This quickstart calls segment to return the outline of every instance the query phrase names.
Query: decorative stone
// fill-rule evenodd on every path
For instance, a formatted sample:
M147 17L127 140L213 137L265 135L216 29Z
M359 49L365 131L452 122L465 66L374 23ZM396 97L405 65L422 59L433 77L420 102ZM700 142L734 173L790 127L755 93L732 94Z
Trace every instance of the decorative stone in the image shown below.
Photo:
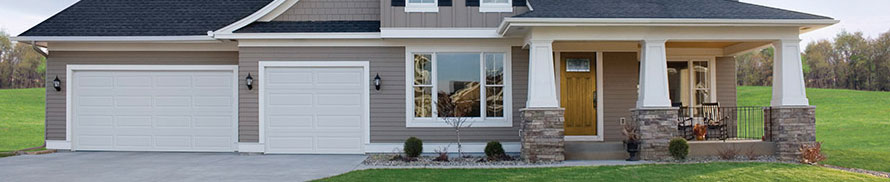
M776 155L780 160L789 161L799 161L801 157L800 147L803 145L812 145L816 143L815 112L815 106L784 106L782 107L771 107L769 114L769 139L776 143L777 151Z
M669 141L678 135L678 130L677 126L678 122L678 108L647 108L643 109L632 109L632 118L639 128L639 132L641 144L641 156L643 160L667 160L672 158L668 151Z
M560 162L565 160L564 122L564 114L565 110L561 108L526 108L520 110L522 119L520 134L521 136L521 143L520 156L522 160L533 163L544 162Z

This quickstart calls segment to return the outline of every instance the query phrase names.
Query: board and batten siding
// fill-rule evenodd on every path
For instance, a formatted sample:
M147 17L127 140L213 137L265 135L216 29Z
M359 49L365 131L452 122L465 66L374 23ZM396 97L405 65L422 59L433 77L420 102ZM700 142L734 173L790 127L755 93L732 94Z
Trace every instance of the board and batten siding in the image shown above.
M380 20L380 9L381 5L379 0L300 0L290 8L273 20L274 21L338 21L351 20L355 21L364 20Z
M405 123L406 113L405 72L406 56L404 47L247 47L241 48L239 66L240 77L246 77L248 73L258 75L258 61L370 61L370 79L379 74L382 81L381 91L376 91L372 85L370 93L370 139L372 143L401 143L409 137L414 136L421 138L426 142L453 142L455 138L454 130L446 128L408 128ZM485 142L493 140L508 142L514 142L519 141L518 130L518 108L524 107L526 74L520 72L527 72L528 52L516 46L513 50L514 112L514 127L496 128L473 128L462 130L462 140L468 142ZM242 87L239 91L240 110L241 142L258 142L258 90L248 90ZM372 80L368 80L366 84L372 84Z
M67 64L118 65L233 65L237 64L238 58L237 52L85 52L54 51L47 57L47 65L46 76L49 80L53 79L57 76L62 82L63 91L56 91L52 86L52 82L47 82L46 91L46 104L45 133L46 140L66 140L66 88Z
M503 18L510 17L527 12L528 6L513 6L513 12L496 12L484 13L479 11L479 7L468 7L465 0L454 0L452 6L439 6L438 12L405 12L405 7L392 6L392 0L381 0L381 27L384 28L493 28L499 26Z
M632 122L631 115L631 109L635 108L638 95L639 69L639 63L636 52L604 52L603 55L603 99L603 127L604 132L603 141L623 141L624 137L621 132L623 128L620 121L623 117L626 122Z

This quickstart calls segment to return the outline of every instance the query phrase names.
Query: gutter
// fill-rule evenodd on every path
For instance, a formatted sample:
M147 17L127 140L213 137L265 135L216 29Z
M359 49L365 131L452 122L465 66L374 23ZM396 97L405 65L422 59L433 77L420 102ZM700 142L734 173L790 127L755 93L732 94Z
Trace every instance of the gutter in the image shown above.
M523 27L568 26L578 27L579 26L680 26L695 26L706 27L729 26L756 26L795 27L812 27L805 31L810 31L829 26L840 22L839 20L829 19L732 19L679 19L657 18L525 18L507 17L502 21L497 30L499 34L504 35L510 28L522 26Z
M183 41L188 42L220 42L211 36L203 35L198 35L196 36L26 36L12 37L11 41L28 42L175 42L182 43Z
M40 48L36 42L37 41L33 41L30 43L33 50L40 54L45 58L49 57L48 56L48 52L45 51ZM45 46L44 48L46 48Z

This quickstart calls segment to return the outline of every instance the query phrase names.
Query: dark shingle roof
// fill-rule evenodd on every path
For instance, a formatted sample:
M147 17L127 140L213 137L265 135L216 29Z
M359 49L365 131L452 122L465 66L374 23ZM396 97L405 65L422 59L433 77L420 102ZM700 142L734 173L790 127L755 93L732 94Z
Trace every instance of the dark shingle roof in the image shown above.
M323 32L380 32L380 21L304 21L294 22L274 21L272 22L255 22L243 28L236 31L235 33L278 33L293 32L300 33Z
M701 19L832 19L832 18L786 10L740 2L732 0L528 0L534 10L514 17L543 18L678 18Z
M82 0L18 36L168 36L207 35L207 31L214 31L237 21L257 11L271 2L273 0Z

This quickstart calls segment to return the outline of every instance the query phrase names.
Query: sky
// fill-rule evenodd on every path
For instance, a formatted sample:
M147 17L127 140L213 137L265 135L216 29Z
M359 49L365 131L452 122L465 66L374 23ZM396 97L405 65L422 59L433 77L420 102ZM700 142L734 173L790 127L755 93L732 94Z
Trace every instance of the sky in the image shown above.
M890 31L890 12L885 8L890 6L890 0L740 0L745 2L826 16L838 19L841 23L805 34L801 36L803 46L812 41L833 38L838 33L844 30L851 32L862 31L866 36L876 37L885 32ZM76 2L78 0L0 0L0 29L4 30L11 35L17 35Z

